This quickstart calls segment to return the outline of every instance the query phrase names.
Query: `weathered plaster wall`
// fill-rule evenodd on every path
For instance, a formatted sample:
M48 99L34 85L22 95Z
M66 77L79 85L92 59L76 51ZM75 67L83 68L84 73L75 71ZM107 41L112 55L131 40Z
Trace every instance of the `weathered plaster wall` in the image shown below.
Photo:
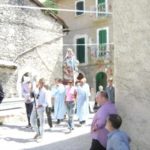
M15 80L12 80L11 77L6 80L11 80L11 87L5 82L4 84L7 94L12 87L11 92L12 90L15 96L16 92L16 89L19 89L20 80L20 76L24 74L26 70L23 69L28 67L28 72L36 71L39 77L45 77L48 81L52 81L56 77L62 77L62 71L63 49L62 45L63 41L62 25L59 24L56 20L49 16L45 15L42 11L38 10L25 9L21 8L0 8L0 45L1 43L0 50L0 59L12 61L18 64L18 69L14 72L15 76ZM24 5L33 6L37 6L29 0L0 0L0 4ZM0 80L5 80L5 76L0 76ZM31 50L25 54L19 55L22 53L29 50Z
M150 148L149 136L150 130L150 120L149 118L150 114L149 110L150 106L150 78L149 80L150 74L150 46L149 48L150 42L150 13L149 0L143 0L139 1L135 0L130 0L122 1L114 0L113 11L114 33L115 55L115 64L116 98L117 104L119 111L123 118L123 127L128 132L132 139L132 150L149 150Z

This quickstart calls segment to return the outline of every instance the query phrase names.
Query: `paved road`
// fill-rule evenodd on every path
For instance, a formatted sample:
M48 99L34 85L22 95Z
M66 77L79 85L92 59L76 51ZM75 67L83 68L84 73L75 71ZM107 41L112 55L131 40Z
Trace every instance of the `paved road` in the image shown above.
M36 134L30 129L27 129L24 127L25 125L24 119L21 120L23 121L19 121L14 119L7 123L2 126L0 126L0 143L1 147L5 150L13 149L14 150L89 150L91 140L90 139L90 135L89 135L91 119L89 119L86 125L82 127L77 127L78 123L79 122L75 121L76 128L75 129L72 133L68 134L66 134L66 130L67 126L65 121L59 125L55 125L53 129L51 131L46 123L45 127L45 131L44 136L42 141L38 142L33 140L33 136ZM94 117L90 114L90 118Z

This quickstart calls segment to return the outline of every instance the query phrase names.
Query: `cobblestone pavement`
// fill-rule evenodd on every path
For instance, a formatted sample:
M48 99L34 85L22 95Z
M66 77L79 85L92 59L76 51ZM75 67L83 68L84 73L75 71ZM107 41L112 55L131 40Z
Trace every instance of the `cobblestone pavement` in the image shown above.
M48 125L46 123L45 128L45 132L42 141L37 141L33 140L35 133L30 129L25 128L26 123L24 118L20 120L16 119L13 119L9 121L2 126L0 126L0 143L1 147L5 150L13 149L14 150L89 150L90 145L91 141L89 131L90 133L90 126L93 116L94 115L90 115L90 117L86 124L87 125L81 126L83 127L78 127L78 122L76 118L75 124L76 128L72 131L73 132L68 134L66 133L67 125L66 121L63 122L59 125L54 124L54 126L52 130L50 130Z

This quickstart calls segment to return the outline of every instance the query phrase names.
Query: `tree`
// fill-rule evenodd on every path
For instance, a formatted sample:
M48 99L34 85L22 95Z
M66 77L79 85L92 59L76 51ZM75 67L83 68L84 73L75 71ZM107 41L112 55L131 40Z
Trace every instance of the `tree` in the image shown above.
M46 7L53 8L57 8L57 4L53 1L55 0L45 0L45 2L43 2L43 5ZM45 11L45 13L54 12L52 13L57 14L59 12L55 10L47 10L49 11Z

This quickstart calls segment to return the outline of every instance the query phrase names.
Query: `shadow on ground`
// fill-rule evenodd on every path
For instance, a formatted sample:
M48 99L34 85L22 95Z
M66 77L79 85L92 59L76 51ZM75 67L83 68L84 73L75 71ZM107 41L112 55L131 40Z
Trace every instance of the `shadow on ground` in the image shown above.
M60 141L53 143L37 147L25 149L23 150L89 150L91 142L90 136L89 134L86 134L72 138L62 141ZM55 138L57 138L56 136Z
M17 138L7 137L2 139L9 142L14 141L12 142L22 143L26 143L33 142L33 139L23 139Z
M13 129L15 129L25 132L32 132L34 131L30 128L27 128L23 126L15 125L11 125L3 124L2 127Z

